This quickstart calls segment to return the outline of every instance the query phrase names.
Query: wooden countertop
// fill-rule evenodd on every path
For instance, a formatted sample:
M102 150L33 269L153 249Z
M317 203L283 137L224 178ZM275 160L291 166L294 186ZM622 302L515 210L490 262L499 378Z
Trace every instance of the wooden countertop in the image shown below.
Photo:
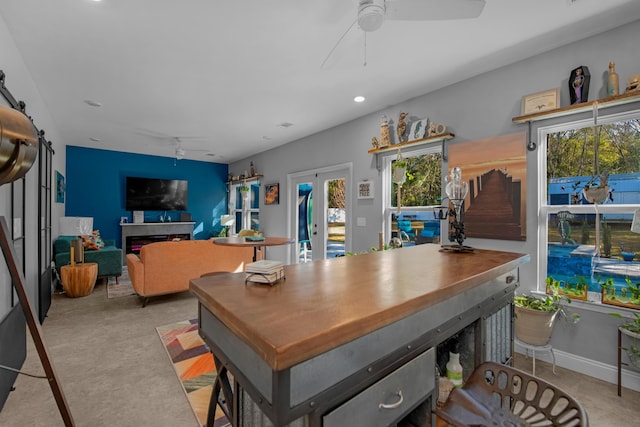
M440 252L438 245L418 245L411 247L294 265L285 266L286 279L272 287L260 284L245 284L245 273L226 273L192 280L190 288L202 303L235 334L246 343L275 371L283 370L431 306L508 272L529 260L529 255L506 252L479 250L475 253Z

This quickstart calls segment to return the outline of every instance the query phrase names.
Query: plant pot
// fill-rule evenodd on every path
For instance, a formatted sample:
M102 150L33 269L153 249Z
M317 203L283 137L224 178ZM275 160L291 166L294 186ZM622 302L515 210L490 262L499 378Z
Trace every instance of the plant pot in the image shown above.
M550 341L555 320L558 312L550 312L537 310L533 310L515 306L515 312L516 316L515 323L515 333L517 338L523 342L532 345L544 346Z
M604 202L607 198L609 194L609 186L605 186L603 187L594 187L586 189L587 188L583 189L583 194L586 200L587 200L591 203L595 203L600 204Z
M397 166L393 168L393 182L397 184L403 184L406 180L406 168Z
M640 369L640 334L630 331L620 326L619 330L625 335L629 337L629 344L626 348L627 355L631 364L636 368Z
M635 252L623 252L625 251L621 252L621 255L624 261L633 261L633 260L635 257Z

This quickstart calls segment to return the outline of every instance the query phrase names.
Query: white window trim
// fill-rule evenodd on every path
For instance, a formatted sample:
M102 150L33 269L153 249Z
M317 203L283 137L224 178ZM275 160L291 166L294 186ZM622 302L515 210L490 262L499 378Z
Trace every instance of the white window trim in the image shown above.
M388 242L391 238L391 220L392 214L397 212L397 207L391 206L392 199L395 195L391 195L391 167L392 163L397 157L397 152L390 151L382 157L382 188L381 192L382 196L383 234L383 241ZM428 154L442 154L442 146L439 142L425 145L421 148L408 151L402 153L403 158L413 157ZM402 212L433 212L435 206L419 207L401 207ZM445 171L445 161L443 157L442 162L442 171ZM442 172L440 176L445 176Z
M241 229L251 229L251 214L260 212L260 208L248 208L243 201L242 208L240 209L236 208L236 202L237 188L246 185L250 187L255 183L259 184L259 178L254 178L252 179L248 179L244 182L240 181L240 182L229 183L229 202L228 209L229 213L235 216L240 211L242 220ZM235 224L231 233L231 235L237 234L235 231ZM259 207L259 200L258 205Z
M571 129L580 129L594 126L594 120L590 118L537 128L538 150L538 237L537 278L536 282L537 292L544 293L543 283L545 283L547 268L547 250L548 242L547 215L566 210L577 213L585 213L594 214L597 210L600 214L613 213L634 213L640 206L636 204L612 204L590 205L547 205L547 179L546 160L548 134ZM640 118L640 109L624 112L598 117L598 125ZM587 302L575 301L577 305L583 308L599 312L618 312L623 313L637 310L630 310L625 308L601 304L591 301Z

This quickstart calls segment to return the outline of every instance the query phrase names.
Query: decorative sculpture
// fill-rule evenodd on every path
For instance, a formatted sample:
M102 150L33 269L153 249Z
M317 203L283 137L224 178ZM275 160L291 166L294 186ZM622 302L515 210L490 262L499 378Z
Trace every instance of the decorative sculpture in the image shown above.
M468 193L469 186L467 182L463 180L461 168L456 166L452 168L450 175L446 179L447 183L445 189L448 198L453 207L449 212L449 216L454 217L450 224L450 228L448 236L449 241L458 243L455 245L442 246L442 250L448 250L456 252L472 252L475 250L468 246L462 246L466 237L464 231L464 225L462 219L462 207L465 199Z
M383 147L387 147L391 145L391 140L388 122L386 115L384 115L381 124L381 142L380 146Z
M378 137L372 137L371 142L374 149L378 149L379 147L379 142L377 138Z
M406 127L406 123L405 119L409 113L401 112L399 117L397 129L398 139L398 143L405 142L404 133L405 135Z

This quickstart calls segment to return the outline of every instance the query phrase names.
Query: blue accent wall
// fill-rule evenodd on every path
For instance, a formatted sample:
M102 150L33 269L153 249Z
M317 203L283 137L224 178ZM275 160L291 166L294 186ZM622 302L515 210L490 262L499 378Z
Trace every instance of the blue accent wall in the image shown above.
M194 222L194 239L207 239L218 234L221 229L220 216L227 213L227 196L226 183L228 172L228 165L224 164L186 160L176 160L172 158L128 153L71 146L66 146L66 195L65 216L86 216L94 218L94 230L99 230L103 239L115 239L118 247L122 247L120 223L120 218L125 217L132 223L132 211L125 211L126 177L131 176L154 178L188 180L188 210ZM164 211L145 211L145 222L157 222ZM186 211L166 211L173 222L179 221L179 215Z

